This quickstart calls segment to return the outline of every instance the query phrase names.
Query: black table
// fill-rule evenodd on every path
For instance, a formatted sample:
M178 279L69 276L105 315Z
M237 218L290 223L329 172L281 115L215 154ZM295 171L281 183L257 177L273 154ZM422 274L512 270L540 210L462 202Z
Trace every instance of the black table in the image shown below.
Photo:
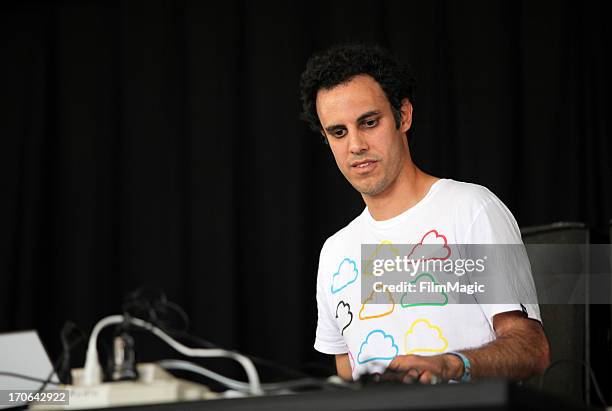
M113 408L113 410L174 411L219 410L289 410L294 411L309 410L323 411L332 410L539 410L544 409L567 410L582 410L586 408L542 392L501 380L489 380L475 383L461 384L443 384L434 386L424 385L407 385L384 383L366 386L358 390L328 390L285 395L199 401Z

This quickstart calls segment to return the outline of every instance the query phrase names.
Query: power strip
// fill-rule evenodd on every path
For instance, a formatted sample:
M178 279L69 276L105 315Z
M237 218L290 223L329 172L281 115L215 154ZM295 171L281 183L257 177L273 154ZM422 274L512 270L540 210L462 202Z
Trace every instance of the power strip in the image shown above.
M219 394L211 391L207 386L176 378L157 365L152 363L137 364L139 380L135 381L126 381L103 383L99 385L91 386L82 385L83 375L83 369L72 369L73 385L68 385L58 388L68 391L69 399L69 405L50 405L42 403L34 403L30 405L30 409L43 410L64 410L111 407L134 405L220 398Z

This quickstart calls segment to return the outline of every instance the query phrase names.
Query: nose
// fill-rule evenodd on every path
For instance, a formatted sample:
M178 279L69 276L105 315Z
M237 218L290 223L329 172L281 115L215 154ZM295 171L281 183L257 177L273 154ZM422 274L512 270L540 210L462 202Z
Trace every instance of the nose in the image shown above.
M364 135L358 130L351 132L350 131L348 135L349 141L349 149L352 154L361 154L369 149L367 141Z

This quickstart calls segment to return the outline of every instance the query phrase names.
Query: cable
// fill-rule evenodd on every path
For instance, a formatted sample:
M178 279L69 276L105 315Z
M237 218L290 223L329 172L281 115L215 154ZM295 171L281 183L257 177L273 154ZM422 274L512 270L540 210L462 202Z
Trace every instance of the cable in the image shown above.
M227 387L242 392L250 390L249 384L226 377L208 369L186 361L176 360L162 360L157 362L163 369L184 370L199 374L218 382ZM262 390L263 388L265 384L262 384Z
M178 315L182 323L180 327L172 327L187 330L190 324L189 318L185 311L177 304L169 300L163 292L158 288L145 286L140 288L135 291L128 294L125 299L122 305L122 314L140 318L151 323L160 328L165 330L171 327L168 325L173 323L172 319L167 315L173 312Z
M249 358L256 364L274 369L288 375L299 379L312 378L312 376L306 373L296 370L270 360L265 359L252 355L245 355ZM205 339L190 334L185 331L180 330L166 329L165 332L178 338L184 338L201 345L206 348L218 348L220 347Z
M162 360L157 362L162 368L170 370L182 370L195 373L211 379L220 383L233 390L244 392L250 389L249 384L223 376L215 372L191 362L180 360ZM315 386L325 388L348 388L347 384L337 384L329 381L312 378L302 378L300 379L275 383L264 383L260 385L264 391L275 391Z
M41 387L37 390L37 394L42 393L49 384L59 386L60 384L51 381L55 372L59 367L63 363L65 358L68 358L68 366L69 364L69 359L70 351L84 339L84 335L81 333L75 340L68 344L68 334L70 330L78 329L74 323L70 321L66 321L60 333L60 337L63 347L62 353L53 365L51 370L46 379L42 383ZM59 383L65 382L60 379ZM29 401L28 405L32 403Z
M14 378L19 379L43 383L46 385L50 384L58 386L62 385L61 384L60 382L49 381L49 379L45 379L37 377L30 376L22 374L10 372L0 371L0 376L5 376ZM53 375L53 371L52 374L50 375Z
M591 367L587 365L584 361L575 359L561 359L553 362L544 372L540 377L539 382L539 388L543 390L544 380L546 376L552 368L560 364L565 363L576 363L580 365L588 372L593 384L598 397L602 405L607 408L606 400L605 401L601 391L595 375Z
M71 369L70 365L71 355L71 351L86 338L85 334L78 328L74 322L70 321L66 321L64 324L60 333L60 338L62 346L62 353L54 365L54 368L57 372L59 380L63 383L68 385L72 383ZM69 337L76 332L78 333L74 339Z
M122 306L122 311L125 316L137 317L149 322L161 329L174 338L182 338L207 348L220 348L218 345L199 337L190 334L186 331L189 327L190 321L186 312L177 304L169 300L163 292L154 288L142 287L137 290L127 295L126 300ZM309 374L296 370L290 368L270 360L251 355L244 355L252 360L255 364L279 371L293 378L313 378ZM163 316L172 311L180 317L184 326L180 328L170 327ZM141 317L144 313L146 318Z
M101 330L106 327L113 324L121 323L124 321L124 317L119 315L106 317L99 321L94 327L90 336L86 356L85 365L83 371L83 384L88 386L100 384L101 382L101 372L102 372L100 364L98 360L97 343L98 336Z
M102 319L95 326L90 336L84 369L83 380L83 385L95 385L101 383L101 368L97 356L97 339L101 330L107 326L128 321L132 324L147 330L151 332L164 341L178 352L187 356L207 358L216 357L229 358L235 360L243 366L249 382L251 395L258 395L262 394L261 386L258 373L250 359L238 353L218 348L216 349L196 349L187 347L175 340L159 328L150 323L137 318L127 317L120 315L114 315Z
M242 365L247 375L251 390L251 394L256 395L262 394L259 378L257 371L250 359L238 353L218 348L216 349L197 349L186 347L172 338L160 329L142 320L134 318L129 318L131 323L149 330L154 334L163 340L180 353L192 357L200 357L204 358L219 357L233 359Z

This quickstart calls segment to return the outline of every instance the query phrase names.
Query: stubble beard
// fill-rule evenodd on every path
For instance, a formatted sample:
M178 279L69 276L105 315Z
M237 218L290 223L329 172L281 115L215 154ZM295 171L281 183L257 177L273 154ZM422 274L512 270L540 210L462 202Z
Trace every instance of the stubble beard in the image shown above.
M381 174L364 178L362 182L358 175L352 181L346 174L345 176L354 189L358 191L362 195L371 197L379 195L389 188L399 177L406 162L406 158L402 153L404 150L400 147L396 147L396 151L392 151L397 154L386 157L383 161L382 156L377 156L373 158L379 163L375 174Z
M401 167L394 167L398 169L388 170L384 170L383 175L376 178L372 178L373 181L365 181L360 183L356 181L355 182L351 181L351 185L360 193L367 196L376 196L382 193L395 181L399 174Z
M374 181L370 183L352 183L352 185L357 191L363 195L371 196L375 196L381 193L388 187L391 182L386 177L388 176L384 176L377 181Z

